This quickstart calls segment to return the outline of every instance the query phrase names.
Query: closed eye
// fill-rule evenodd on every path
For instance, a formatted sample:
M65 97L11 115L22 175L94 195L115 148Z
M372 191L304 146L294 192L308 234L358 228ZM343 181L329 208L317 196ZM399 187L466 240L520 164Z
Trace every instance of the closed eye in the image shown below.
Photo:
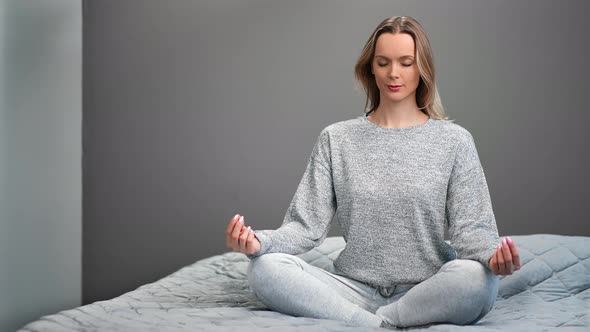
M413 65L411 64L402 64L402 66L407 67L409 67ZM387 64L379 64L379 67L383 67L387 66Z

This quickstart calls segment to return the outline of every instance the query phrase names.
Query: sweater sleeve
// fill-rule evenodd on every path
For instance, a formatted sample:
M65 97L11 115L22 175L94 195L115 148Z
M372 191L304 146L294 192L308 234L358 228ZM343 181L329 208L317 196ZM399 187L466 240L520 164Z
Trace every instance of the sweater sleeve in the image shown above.
M447 191L446 212L449 229L450 241L451 246L456 250L458 259L472 259L480 262L488 269L488 261L494 253L499 242L498 232L488 187L483 169L480 162L473 136L468 132L458 145Z
M336 198L332 180L329 133L324 129L320 134L309 158L306 169L283 219L282 225L277 230L259 230L253 232L261 244L260 250L254 254L246 255L250 259L264 254L280 252L294 255L306 252L321 244L325 239L330 228L331 222L336 210Z

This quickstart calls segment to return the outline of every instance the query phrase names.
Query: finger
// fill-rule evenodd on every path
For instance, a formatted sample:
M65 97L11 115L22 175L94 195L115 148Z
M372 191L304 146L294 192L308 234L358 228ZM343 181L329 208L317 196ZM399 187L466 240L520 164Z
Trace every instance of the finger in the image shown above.
M234 228L232 230L232 239L236 241L239 235L242 230L244 223L244 217L242 216L240 216L235 224Z
M505 274L505 267L503 255L501 252L502 248L502 244L498 244L497 249L498 266L499 270L498 268L500 274Z
M494 254L494 261L495 265L494 266L496 274L499 275L501 274L500 270L499 261L498 256L499 258L499 251L497 250Z
M230 221L226 229L226 234L229 235L230 235L235 225L235 224L238 220L240 216L239 214L236 214Z
M230 221L226 229L226 245L231 248L232 242L231 235L234 227L238 220L240 215L238 214L236 214Z
M235 247L235 241L233 237L236 227L238 230L242 227L239 225L241 225L239 221L241 216L238 213L238 217L234 220L232 220L231 229L230 227L230 232L227 237L228 239L228 241L232 247Z
M502 254L504 259L505 269L506 274L512 274L513 270L512 255L509 248L506 237L505 236L502 242Z
M248 236L250 232L248 228L245 228L242 234L239 238L239 242L240 252L245 253L246 249L246 241Z
M245 226L242 225L238 235L236 237L234 241L233 239L233 245L234 251L239 252L241 252L240 241L241 238L243 233L244 233ZM233 235L232 236L233 238Z
M497 275L498 273L497 260L496 256L496 252L495 251L491 258L489 262L489 267L492 272Z
M521 266L520 256L515 243L514 242L510 237L507 237L507 241L509 245L512 256L514 268L515 270L519 270Z
M232 237L232 245L234 248L239 250L239 237L241 232L244 225L243 221L244 217L240 215L240 217L234 228L232 232L231 239Z
M249 226L248 228L250 231L246 240L246 249L247 253L251 253L253 244L254 244L254 232L252 231L251 230Z

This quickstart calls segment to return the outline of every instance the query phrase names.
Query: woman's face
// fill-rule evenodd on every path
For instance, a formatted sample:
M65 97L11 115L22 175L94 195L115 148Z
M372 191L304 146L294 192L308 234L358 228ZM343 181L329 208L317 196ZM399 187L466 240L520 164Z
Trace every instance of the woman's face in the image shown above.
M375 54L372 64L372 71L375 76L376 85L380 91L380 103L397 103L407 99L411 100L415 103L415 96L420 78L419 72L415 60L415 44L412 37L408 34L404 33L382 33L378 38L376 43ZM392 89L392 85L402 85L397 89Z

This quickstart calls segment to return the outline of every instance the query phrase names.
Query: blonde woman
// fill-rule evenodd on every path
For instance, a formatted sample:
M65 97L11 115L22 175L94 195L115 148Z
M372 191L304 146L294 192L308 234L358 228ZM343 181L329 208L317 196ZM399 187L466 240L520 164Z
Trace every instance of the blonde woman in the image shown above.
M476 323L492 309L498 292L498 275L509 274L520 268L520 259L515 243L507 237L500 241L486 180L473 137L469 131L447 119L438 95L431 47L422 26L412 17L398 16L382 21L369 38L355 66L355 75L367 94L364 115L332 124L322 130L313 149L303 176L279 229L253 231L239 214L233 217L226 229L227 246L250 257L248 276L249 285L259 300L273 310L291 315L340 320L356 325L393 328L447 323L463 325ZM332 265L324 269L310 265L295 255L306 252L321 244L326 237L335 213L346 244ZM444 239L445 229L450 234L449 244Z

